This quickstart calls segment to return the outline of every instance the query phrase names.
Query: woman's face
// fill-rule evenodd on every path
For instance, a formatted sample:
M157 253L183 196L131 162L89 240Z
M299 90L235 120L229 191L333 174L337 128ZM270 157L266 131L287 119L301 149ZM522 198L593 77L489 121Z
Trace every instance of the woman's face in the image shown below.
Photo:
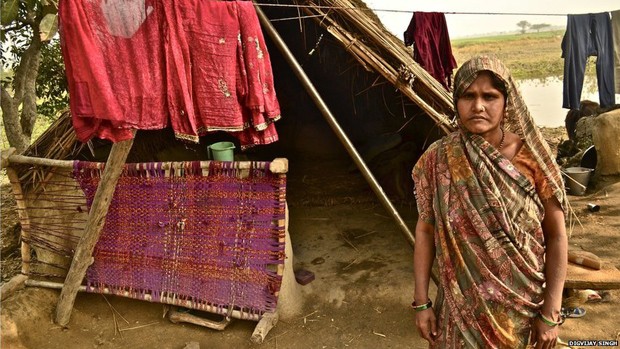
M504 116L505 102L505 98L501 91L494 87L490 72L482 71L472 83L457 100L457 109L460 121L464 128L470 132L481 136L488 140L487 136L490 136L498 132L502 120Z

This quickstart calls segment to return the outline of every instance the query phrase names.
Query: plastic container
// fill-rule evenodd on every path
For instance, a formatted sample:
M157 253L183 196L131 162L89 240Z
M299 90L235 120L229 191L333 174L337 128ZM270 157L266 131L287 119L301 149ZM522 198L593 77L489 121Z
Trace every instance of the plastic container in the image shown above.
M235 147L234 143L230 142L218 142L208 146L209 151L213 160L220 161L234 161L234 151Z

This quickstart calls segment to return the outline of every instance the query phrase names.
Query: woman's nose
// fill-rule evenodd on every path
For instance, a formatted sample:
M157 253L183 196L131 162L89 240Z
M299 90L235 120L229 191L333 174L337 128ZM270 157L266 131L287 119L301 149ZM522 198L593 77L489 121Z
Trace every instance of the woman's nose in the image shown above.
M485 110L484 105L480 99L475 99L473 103L473 110L477 112L480 112Z

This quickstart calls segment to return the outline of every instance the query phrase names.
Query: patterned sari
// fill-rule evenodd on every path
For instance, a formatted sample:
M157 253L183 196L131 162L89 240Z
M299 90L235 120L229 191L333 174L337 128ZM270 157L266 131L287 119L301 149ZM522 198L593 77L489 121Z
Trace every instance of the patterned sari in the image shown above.
M436 345L441 348L524 348L528 341L531 319L535 316L543 298L545 241L541 225L544 214L544 208L536 188L539 184L530 182L507 158L481 137L462 129L434 143L419 160L413 170L419 218L434 225L436 254L440 281L435 309L442 334ZM455 80L455 100L473 81L481 70L490 70L503 80L507 88L505 127L519 135L544 175L545 184L564 207L565 197L560 173L542 136L536 127L507 70L499 61L488 57L481 57L468 62L457 73Z

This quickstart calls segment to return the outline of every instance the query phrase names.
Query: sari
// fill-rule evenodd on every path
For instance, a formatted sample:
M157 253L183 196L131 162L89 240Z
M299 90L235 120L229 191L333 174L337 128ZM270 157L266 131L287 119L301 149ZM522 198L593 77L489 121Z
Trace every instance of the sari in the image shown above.
M432 144L418 161L413 170L419 218L435 227L434 239L439 276L439 282L435 310L441 334L435 345L442 348L525 348L528 343L532 320L536 315L543 299L545 242L541 224L544 214L544 206L536 188L539 184L533 183L494 147L480 136L469 132L462 128ZM488 57L476 57L460 68L455 77L454 102L483 70L491 71L503 81L507 90L504 127L520 136L531 157L542 172L545 186L565 209L566 203L563 182L550 150L533 121L507 69L496 59Z

